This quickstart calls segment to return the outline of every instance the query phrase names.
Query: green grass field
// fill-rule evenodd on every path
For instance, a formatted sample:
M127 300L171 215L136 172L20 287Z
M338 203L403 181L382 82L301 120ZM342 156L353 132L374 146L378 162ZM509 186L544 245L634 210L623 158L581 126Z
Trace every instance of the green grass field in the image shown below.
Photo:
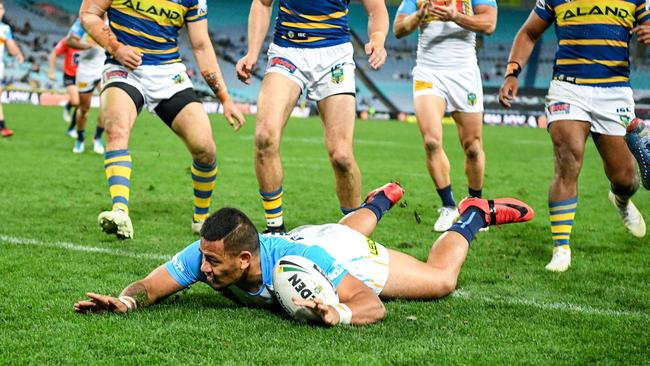
M484 132L487 161L485 192L490 197L512 195L529 202L538 212L534 222L497 228L480 234L472 247L454 295L434 302L394 301L387 303L388 318L380 324L362 327L342 326L330 329L296 323L266 310L239 308L204 285L198 285L151 308L124 316L110 315L81 316L73 312L72 305L89 291L114 295L196 239L190 232L192 193L189 172L190 158L181 142L160 121L143 112L130 139L133 164L131 206L136 238L121 242L100 232L96 215L111 206L103 170L103 158L88 151L82 155L72 155L72 140L65 136L59 108L8 105L4 112L16 135L0 142L0 364L334 364L556 364L650 364L650 238L637 239L628 234L607 198L608 185L597 152L590 141L580 182L579 205L573 237L573 267L563 275L545 271L552 250L547 213L547 190L552 174L552 149L546 131L511 127L486 127ZM424 259L438 234L431 232L439 202L425 168L420 136L415 125L369 121L357 123L355 146L365 192L396 178L406 187L405 200L384 218L373 236L377 241ZM287 127L282 147L285 176L285 212L288 226L338 221L340 216L319 120L292 120ZM249 116L246 127L234 134L221 117L212 117L220 170L212 207L235 206L243 209L262 228L263 215L253 168L254 118ZM461 153L454 126L445 126L445 145L452 164L452 178L458 200L466 193ZM650 222L650 192L641 190L634 201Z

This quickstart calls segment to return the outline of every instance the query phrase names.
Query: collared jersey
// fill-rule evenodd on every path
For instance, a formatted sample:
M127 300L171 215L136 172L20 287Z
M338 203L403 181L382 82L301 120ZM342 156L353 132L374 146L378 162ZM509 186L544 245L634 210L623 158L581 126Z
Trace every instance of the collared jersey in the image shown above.
M349 0L280 0L278 14L275 27L274 43L279 46L284 47L307 48L316 48L334 46L350 41L350 32L348 22L348 8Z
M79 38L82 43L92 46L90 48L79 51L78 62L78 68L85 70L90 70L101 69L105 62L106 58L106 54L104 49L96 43L94 41L86 31L82 27L79 19L76 19L67 35L73 35Z
M157 65L181 62L178 43L178 31L186 22L194 22L207 19L207 0L113 0L108 12L109 26L120 42L135 48L143 53L142 65ZM114 59L110 58L108 62L117 63Z
M430 14L422 23L419 30L416 64L430 68L441 69L456 69L467 66L476 65L477 61L476 52L476 33L465 29L451 21L441 21L436 17ZM452 0L451 4L457 8L457 12L468 15L474 15L474 6L483 5L497 7L496 0ZM403 0L398 9L397 14L411 14L416 13L421 2L414 0Z
M298 255L309 259L318 265L326 276L331 280L335 288L339 285L342 279L348 272L342 265L320 246L294 242L279 236L260 234L260 258L262 274L262 284L258 291L254 292L245 291L234 285L227 288L225 294L246 305L268 306L276 303L273 290L272 275L273 268L279 259L288 255ZM200 241L196 241L185 248L164 265L167 271L184 289L197 282L206 282L206 277L201 271L202 255L199 250Z
M0 64L4 63L3 62L4 53L5 49L5 44L7 40L12 40L13 38L11 27L3 22L0 22Z
M631 39L630 30L637 24L641 24L650 20L650 10L646 0L538 0L534 11L540 18L549 23L555 23L555 31L558 44L554 65L553 78L578 84L603 87L629 86L630 65L628 47Z
M64 74L70 76L75 76L77 71L78 64L79 50L74 49L67 46L66 43L67 37L63 37L55 46L54 51L57 56L64 55Z

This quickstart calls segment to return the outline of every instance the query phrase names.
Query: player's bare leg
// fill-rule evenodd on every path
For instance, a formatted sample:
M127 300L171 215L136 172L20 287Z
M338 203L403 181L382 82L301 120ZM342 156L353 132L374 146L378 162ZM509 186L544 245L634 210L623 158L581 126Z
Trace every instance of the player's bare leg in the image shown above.
M475 195L469 194L474 197L481 197L481 193L484 181L485 159L485 154L483 148L482 137L483 117L483 113L475 113L453 112L452 116L456 123L459 135L459 139L465 155L465 173L467 177L469 191L478 193Z
M209 212L213 191L216 185L217 170L216 149L208 116L200 103L189 103L177 114L172 123L172 129L184 142L192 156L192 181L194 192L194 210L192 218L192 232L198 234Z
M101 116L106 128L106 139L105 170L109 185L109 189L112 200L112 210L102 212L98 217L98 222L103 231L109 234L115 234L119 239L133 238L133 229L129 214L130 181L131 169L131 157L128 151L128 144L131 130L137 117L137 109L131 97L123 90L117 87L109 87L101 93Z
M73 117L77 133L77 139L74 146L73 151L75 153L83 153L85 149L85 129L87 121L91 103L92 97L92 92L87 93L79 93L79 105Z
M461 212L459 220L445 233L438 238L432 247L426 262L420 261L406 254L389 249L389 276L380 296L385 298L432 299L446 296L455 290L459 274L475 235L485 226L530 221L535 215L531 207L520 201L510 198L490 200L475 198L468 198L460 203L459 208Z
M284 226L282 206L282 192L283 172L280 153L280 142L284 128L301 92L300 88L294 81L279 73L270 72L264 77L258 99L258 109L256 121L255 142L255 169L260 192L262 194L264 207L266 211L267 229L273 229L284 230Z
M571 263L570 238L577 205L577 182L583 162L585 143L590 133L590 124L583 121L562 120L554 122L550 125L549 130L554 150L554 177L549 192L549 213L551 224L551 231L554 244L553 257L546 267L549 271L561 272L567 270Z
M446 106L445 100L441 97L432 95L421 95L414 99L415 110L418 124L424 145L426 166L429 173L442 202L442 206L439 210L440 215L434 226L434 230L441 232L445 231L451 226L458 215L454 198L452 193L450 175L450 164L447 156L443 148L443 139L442 120Z
M611 189L609 193L609 197L622 219L627 230L633 235L640 238L645 236L646 232L646 226L643 217L630 198L635 194L639 187L639 183L636 172L636 164L632 155L629 150L623 137L594 134L593 138L603 161L605 173L611 184Z
M318 102L318 106L324 128L325 143L327 147L329 159L335 175L336 193L342 210L356 209L361 203L361 174L355 159L353 149L353 140L355 120L355 99L353 95L345 94L339 94L330 96Z

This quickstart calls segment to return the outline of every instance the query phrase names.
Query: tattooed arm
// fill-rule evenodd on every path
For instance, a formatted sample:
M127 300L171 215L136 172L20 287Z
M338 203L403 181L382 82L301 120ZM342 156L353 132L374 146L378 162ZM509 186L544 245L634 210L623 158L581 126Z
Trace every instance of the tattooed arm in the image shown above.
M135 282L126 287L117 298L115 297L93 293L86 293L89 299L80 301L74 304L75 311L80 313L99 312L105 312L124 313L152 305L165 298L183 289L183 288L169 273L163 264L149 274L146 278Z
M224 115L230 124L237 130L244 124L245 120L243 115L235 106L229 94L221 72L213 46L208 33L208 20L201 20L187 23L188 36L190 41L197 64L205 81L222 104Z
M110 7L112 0L83 0L79 13L79 17L81 24L84 29L93 39L98 44L114 57L119 63L128 68L134 70L142 63L142 53L139 51L118 41L115 35L105 21L106 12Z

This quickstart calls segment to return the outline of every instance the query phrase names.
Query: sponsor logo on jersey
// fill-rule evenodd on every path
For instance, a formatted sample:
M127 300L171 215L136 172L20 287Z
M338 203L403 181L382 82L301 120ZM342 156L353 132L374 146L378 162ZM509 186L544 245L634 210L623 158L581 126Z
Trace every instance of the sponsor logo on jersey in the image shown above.
M568 114L570 111L570 104L562 102L558 102L552 104L548 106L548 112L553 115L556 114Z
M562 16L562 20L591 15L611 15L623 19L630 17L630 14L628 10L614 6L604 6L593 5L591 8L587 7L579 7L579 6L574 9L567 9Z
M292 62L285 58L281 57L275 57L271 59L270 67L278 67L284 69L289 72L293 74L297 68Z
M472 106L476 105L477 101L477 97L475 93L471 92L467 94L467 101L468 105Z
M337 84L339 84L344 81L344 71L342 63L337 65L333 66L331 69L331 79L332 83Z
M133 10L157 16L165 17L173 20L177 19L182 15L178 12L170 9L166 9L163 7L157 7L153 5L147 7L141 4L140 1L125 0L122 5Z
M185 272L184 266L183 265L180 259L180 253L177 253L172 259L172 264L176 270L177 270L180 272Z

